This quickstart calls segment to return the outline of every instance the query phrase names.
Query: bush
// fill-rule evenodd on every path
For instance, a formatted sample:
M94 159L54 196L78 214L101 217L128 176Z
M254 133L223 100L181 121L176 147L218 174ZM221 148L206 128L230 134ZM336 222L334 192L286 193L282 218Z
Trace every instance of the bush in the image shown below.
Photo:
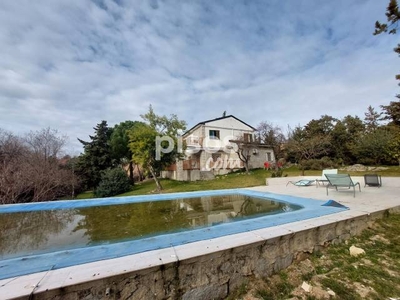
M273 172L272 170L271 176L272 178L279 177L286 177L289 175L287 174L283 175L283 170L282 168L279 168L275 169Z
M324 157L320 159L301 160L301 164L305 171L306 170L320 170L332 168L336 168L338 164L333 161L329 158L328 157Z
M125 171L121 168L117 167L117 168L106 170L101 177L101 180L95 192L95 197L109 197L113 196L129 191L131 187L128 176Z

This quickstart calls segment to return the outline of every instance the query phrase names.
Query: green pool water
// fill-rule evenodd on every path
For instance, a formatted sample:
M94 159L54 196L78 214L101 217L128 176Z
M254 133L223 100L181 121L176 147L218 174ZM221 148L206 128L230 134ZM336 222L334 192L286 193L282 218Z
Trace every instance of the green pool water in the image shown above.
M263 216L267 214L275 214L300 209L300 206L243 195L236 194L232 195L206 196L193 198L101 206L88 207L76 209L49 210L28 212L6 213L0 214L0 259L6 259L26 255L44 253L102 244L108 244L128 240L132 240L162 234L189 230L252 218Z

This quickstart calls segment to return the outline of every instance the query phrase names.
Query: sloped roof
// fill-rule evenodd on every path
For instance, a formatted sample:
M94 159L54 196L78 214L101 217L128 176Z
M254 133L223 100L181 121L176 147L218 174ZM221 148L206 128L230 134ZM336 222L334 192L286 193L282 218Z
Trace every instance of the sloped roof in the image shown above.
M206 123L207 123L220 120L229 118L233 118L238 121L251 128L256 131L257 131L257 129L243 121L239 119L232 115L227 115L229 116L225 116L217 118L204 121L200 122L188 130L182 135L184 135L191 131L195 128L201 125L206 125Z

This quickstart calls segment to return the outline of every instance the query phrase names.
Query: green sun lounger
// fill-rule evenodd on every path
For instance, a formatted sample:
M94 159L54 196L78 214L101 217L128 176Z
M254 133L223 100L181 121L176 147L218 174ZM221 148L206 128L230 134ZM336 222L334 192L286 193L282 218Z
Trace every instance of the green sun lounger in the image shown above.
M289 181L286 186L290 183L294 184L293 185L301 187L302 186L310 186L313 182L314 184L315 180L310 180L302 179L304 180L295 181L297 182L291 181Z
M359 183L357 182L353 182L349 174L325 174L326 177L328 181L328 185L326 186L327 194L328 196L328 189L333 187L338 191L339 186L340 187L344 187L349 188L347 189L353 188L353 194L355 198L355 188L358 184L359 190L361 193L361 188Z

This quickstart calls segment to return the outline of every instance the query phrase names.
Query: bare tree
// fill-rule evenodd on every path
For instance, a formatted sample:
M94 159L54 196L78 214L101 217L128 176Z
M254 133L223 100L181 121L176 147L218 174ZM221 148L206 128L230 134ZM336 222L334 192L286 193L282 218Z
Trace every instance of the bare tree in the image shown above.
M13 134L0 129L0 203L7 203L30 202L52 200L66 195L70 195L71 188L75 187L77 182L76 176L69 170L61 166L60 161L57 156L61 153L62 147L65 142L65 137L59 137L57 131L49 128L43 130L27 134L24 139L14 136Z
M0 129L0 202L1 204L17 202L19 197L29 191L29 187L24 180L24 171L26 168L23 158L26 154L27 150L22 141L11 133Z
M47 161L52 158L57 158L61 154L61 150L65 145L67 138L66 136L60 136L58 131L49 127L38 131L31 131L26 135L24 140L33 153L38 157L43 159Z
M255 143L251 141L245 139L245 137L241 137L234 140L230 140L231 143L235 144L234 150L237 154L239 159L242 161L247 174L249 174L249 165L252 153L252 151L254 148Z
M259 124L257 128L259 136L260 142L261 143L268 145L272 147L277 158L282 158L283 156L282 146L286 141L285 135L282 132L282 131L281 127L275 125L269 122L264 121Z

